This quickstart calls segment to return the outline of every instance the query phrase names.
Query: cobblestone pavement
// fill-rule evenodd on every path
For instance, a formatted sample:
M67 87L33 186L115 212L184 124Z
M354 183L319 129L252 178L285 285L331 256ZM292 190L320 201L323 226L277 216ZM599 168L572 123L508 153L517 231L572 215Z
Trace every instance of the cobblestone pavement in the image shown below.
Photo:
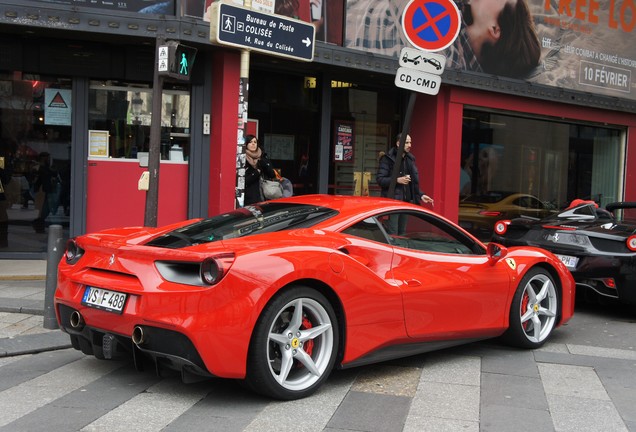
M238 431L503 431L636 431L636 314L633 309L614 305L577 304L575 316L568 325L556 330L551 341L542 348L534 351L511 349L492 340L369 366L334 372L322 389L312 397L292 402L271 401L252 394L230 380L212 380L186 385L174 377L158 378L149 371L137 372L130 362L101 361L70 348L69 337L60 331L42 328L46 281L9 279L0 277L0 431L39 430L45 423L49 431L180 431L185 430Z

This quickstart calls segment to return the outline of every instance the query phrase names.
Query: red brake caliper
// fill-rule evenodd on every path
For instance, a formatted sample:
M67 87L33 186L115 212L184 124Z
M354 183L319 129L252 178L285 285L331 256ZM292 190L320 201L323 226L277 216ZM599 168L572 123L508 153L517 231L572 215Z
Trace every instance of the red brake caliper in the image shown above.
M524 292L524 294L521 303L521 316L523 316L527 310L527 306L529 302L529 298L528 294ZM528 320L527 322L522 323L524 330L527 329L528 324Z
M304 343L303 349L307 354L307 355L311 356L313 350L314 342L313 340L309 340ZM302 325L302 329L308 329L313 327L313 326L310 320L305 316L303 318Z

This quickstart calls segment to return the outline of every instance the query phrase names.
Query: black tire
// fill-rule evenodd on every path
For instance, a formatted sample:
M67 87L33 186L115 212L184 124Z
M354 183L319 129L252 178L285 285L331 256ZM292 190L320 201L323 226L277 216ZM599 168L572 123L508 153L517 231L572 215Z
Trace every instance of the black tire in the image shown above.
M251 390L270 397L283 400L299 399L310 395L316 391L328 377L334 365L338 351L339 337L338 325L334 311L328 300L316 290L303 286L295 286L281 293L271 300L259 317L253 334L248 356L246 384Z
M510 308L509 327L504 336L504 340L508 343L515 346L532 349L541 347L549 337L556 326L560 307L559 292L554 280L548 271L542 268L533 268L522 279L517 288Z

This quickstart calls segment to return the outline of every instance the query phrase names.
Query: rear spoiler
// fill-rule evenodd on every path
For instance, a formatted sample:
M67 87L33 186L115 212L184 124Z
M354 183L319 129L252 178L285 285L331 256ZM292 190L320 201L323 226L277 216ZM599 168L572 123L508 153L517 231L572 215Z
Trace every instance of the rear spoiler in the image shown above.
M606 210L610 212L614 212L614 210L619 209L636 208L636 202L613 202L615 203L610 203L605 206Z

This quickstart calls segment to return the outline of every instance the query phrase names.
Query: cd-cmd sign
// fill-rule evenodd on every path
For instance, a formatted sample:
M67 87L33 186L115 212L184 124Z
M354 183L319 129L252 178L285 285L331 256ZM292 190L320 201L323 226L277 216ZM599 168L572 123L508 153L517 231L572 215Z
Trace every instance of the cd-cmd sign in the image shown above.
M400 55L399 62L400 66L397 71L395 78L395 85L401 88L431 95L437 95L441 86L441 73L443 72L446 59L445 56L410 48L403 48Z

